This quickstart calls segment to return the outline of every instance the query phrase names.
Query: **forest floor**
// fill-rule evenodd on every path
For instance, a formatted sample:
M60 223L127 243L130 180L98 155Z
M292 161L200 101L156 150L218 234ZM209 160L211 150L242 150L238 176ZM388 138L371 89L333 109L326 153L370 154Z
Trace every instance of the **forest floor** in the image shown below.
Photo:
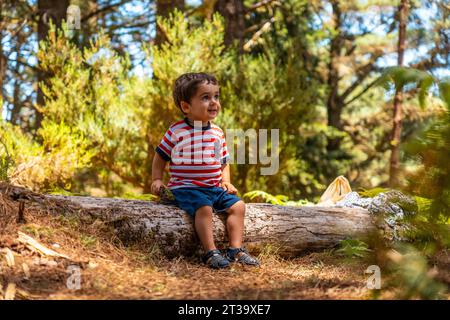
M366 287L369 275L364 272L371 263L361 258L347 258L339 256L332 250L305 254L299 257L288 259L282 258L268 248L258 256L262 263L260 268L235 265L225 270L212 270L201 264L199 257L180 257L172 260L161 256L155 248L125 247L95 223L85 224L79 220L62 216L52 216L47 214L25 215L26 222L16 223L16 215L8 217L8 210L2 210L3 225L0 229L0 298L5 296L16 299L374 299L393 299L397 297L395 288L388 285L383 277L382 290L371 290ZM19 231L32 237L44 246L69 257L69 259L44 256L17 240ZM437 264L441 279L450 284L450 253L446 252ZM76 275L80 275L78 284Z

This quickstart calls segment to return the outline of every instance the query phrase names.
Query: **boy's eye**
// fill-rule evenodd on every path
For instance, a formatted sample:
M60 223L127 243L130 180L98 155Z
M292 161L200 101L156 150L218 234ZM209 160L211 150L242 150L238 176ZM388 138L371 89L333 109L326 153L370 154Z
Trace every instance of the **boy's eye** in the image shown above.
M203 95L202 100L207 100L210 98L208 96L204 96Z
M219 95L215 95L214 98L215 100L219 100Z

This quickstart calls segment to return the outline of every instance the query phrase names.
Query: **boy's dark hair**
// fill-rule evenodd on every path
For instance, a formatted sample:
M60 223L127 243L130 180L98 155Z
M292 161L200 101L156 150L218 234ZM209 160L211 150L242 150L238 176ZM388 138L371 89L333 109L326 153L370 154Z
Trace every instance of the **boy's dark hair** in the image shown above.
M184 101L190 103L191 98L195 95L199 85L205 82L208 84L213 84L217 86L218 82L214 75L209 74L201 72L202 73L186 73L182 75L177 78L174 84L173 92L173 96L175 104L181 109L181 101Z

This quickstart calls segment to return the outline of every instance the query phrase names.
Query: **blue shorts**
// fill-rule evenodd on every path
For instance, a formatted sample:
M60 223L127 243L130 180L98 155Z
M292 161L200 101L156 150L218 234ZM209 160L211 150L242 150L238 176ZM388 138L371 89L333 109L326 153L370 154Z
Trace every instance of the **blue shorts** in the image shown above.
M181 188L172 189L171 191L175 198L178 206L194 218L196 210L201 207L206 206L210 206L218 213L224 212L241 199L237 196L233 194L228 194L226 190L218 187L185 187Z

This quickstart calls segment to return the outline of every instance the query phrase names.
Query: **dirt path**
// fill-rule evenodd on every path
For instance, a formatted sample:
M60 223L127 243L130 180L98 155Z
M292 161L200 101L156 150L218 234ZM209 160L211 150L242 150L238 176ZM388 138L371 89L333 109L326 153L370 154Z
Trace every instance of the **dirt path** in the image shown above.
M263 266L257 268L234 265L226 270L212 270L203 266L197 257L181 258L169 260L160 256L155 248L127 248L119 245L110 239L100 236L101 227L94 224L88 227L80 226L79 222L61 217L40 216L28 219L26 224L11 224L0 235L0 246L3 250L0 262L0 281L4 294L9 283L16 286L15 299L366 299L371 297L371 291L365 288L366 277L364 270L368 267L357 261L338 261L330 252L312 253L298 258L285 260L267 250L259 255ZM51 249L69 256L70 260L59 258L46 257L31 250L17 240L17 231L24 232ZM13 266L6 258L6 250L10 250L14 257ZM80 287L76 288L75 276L80 275Z

